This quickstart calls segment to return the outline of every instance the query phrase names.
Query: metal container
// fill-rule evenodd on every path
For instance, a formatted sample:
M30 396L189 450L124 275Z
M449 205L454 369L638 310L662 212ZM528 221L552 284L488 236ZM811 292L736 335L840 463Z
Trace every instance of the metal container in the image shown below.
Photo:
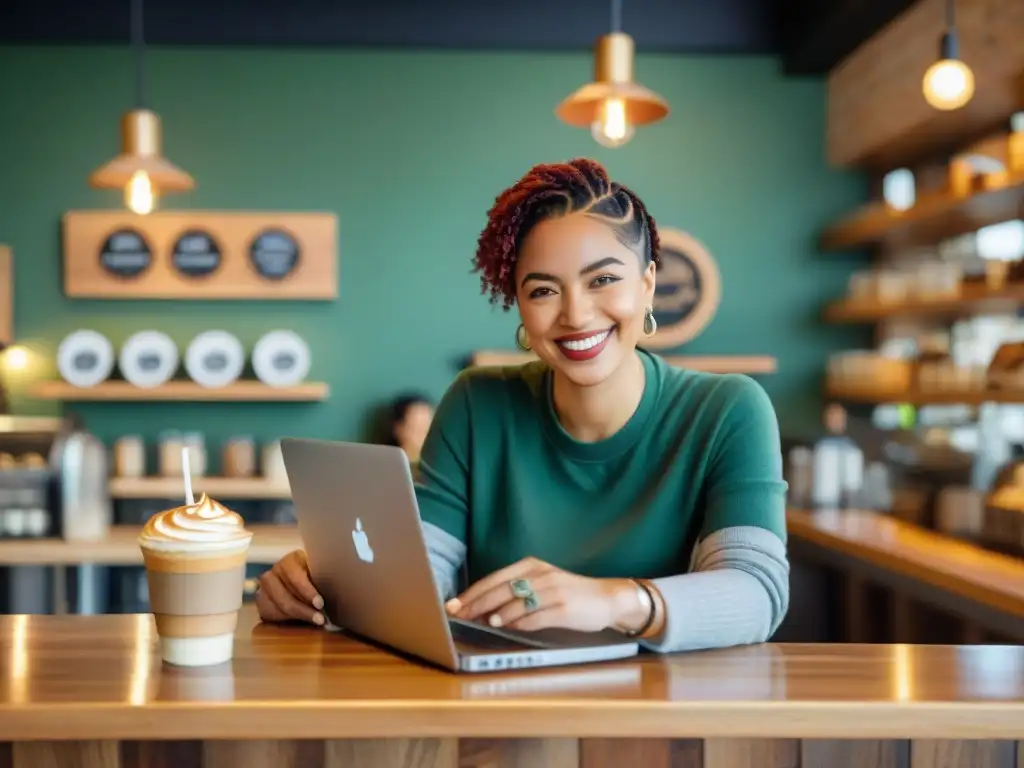
M51 466L58 478L59 507L61 516L61 535L66 541L94 541L106 538L113 520L113 506L109 491L109 462L106 448L100 440L84 430L76 429L58 437L53 446L50 456Z

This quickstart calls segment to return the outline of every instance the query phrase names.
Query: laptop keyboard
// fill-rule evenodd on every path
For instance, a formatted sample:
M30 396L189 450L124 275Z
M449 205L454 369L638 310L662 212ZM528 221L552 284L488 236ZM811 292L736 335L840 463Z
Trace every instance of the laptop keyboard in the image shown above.
M478 628L466 623L458 622L449 622L453 638L456 643L478 650L491 651L521 651L526 649L524 645L498 636L482 628Z

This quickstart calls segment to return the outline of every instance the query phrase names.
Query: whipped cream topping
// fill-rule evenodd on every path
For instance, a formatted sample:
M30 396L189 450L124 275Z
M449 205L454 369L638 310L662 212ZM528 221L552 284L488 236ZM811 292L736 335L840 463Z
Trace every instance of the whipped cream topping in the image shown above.
M198 544L218 544L244 541L251 537L252 533L246 530L241 516L203 494L194 504L171 509L154 515L144 526L141 537L154 541L179 542L194 542Z

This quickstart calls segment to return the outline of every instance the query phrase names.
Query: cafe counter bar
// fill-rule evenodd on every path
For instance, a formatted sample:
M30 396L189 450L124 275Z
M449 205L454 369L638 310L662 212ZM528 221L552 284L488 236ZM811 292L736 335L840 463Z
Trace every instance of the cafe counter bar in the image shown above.
M240 618L232 664L190 672L161 664L151 615L0 616L0 765L21 768L207 767L282 768L769 768L1018 768L1019 741L1024 739L1024 648L1008 646L820 645L770 644L580 667L456 676L405 660L339 634L310 627L262 625L248 606Z

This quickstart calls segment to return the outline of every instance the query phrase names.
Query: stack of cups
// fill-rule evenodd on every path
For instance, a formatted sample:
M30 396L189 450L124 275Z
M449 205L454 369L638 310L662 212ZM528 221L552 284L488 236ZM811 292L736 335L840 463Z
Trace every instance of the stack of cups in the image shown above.
M252 537L240 516L203 494L197 502L192 494L187 452L183 452L183 465L187 505L158 513L147 522L139 538L147 575L149 598L164 662L178 666L199 667L227 663L233 658L234 635L242 602L247 554Z

